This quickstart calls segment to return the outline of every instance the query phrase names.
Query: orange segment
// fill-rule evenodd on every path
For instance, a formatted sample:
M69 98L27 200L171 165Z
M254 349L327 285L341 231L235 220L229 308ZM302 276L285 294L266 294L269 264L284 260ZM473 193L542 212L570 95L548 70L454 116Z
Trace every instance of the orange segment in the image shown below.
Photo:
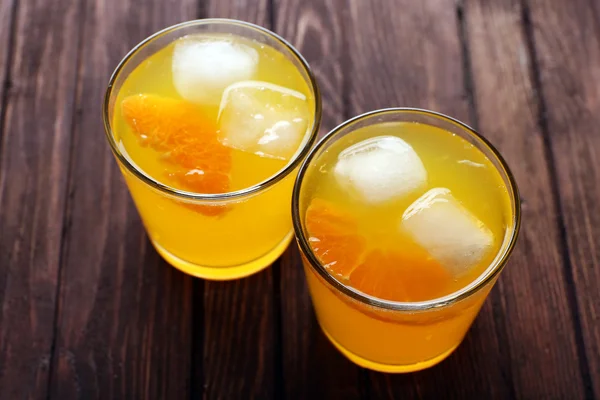
M373 250L366 256L365 261L352 272L349 279L351 286L363 292L383 299L395 301L421 301L430 300L446 294L452 281L452 277L447 270L423 251L411 249L403 252L395 251L386 252L379 250Z
M424 250L416 246L411 246L399 251L386 251L376 248L367 252L366 238L359 234L357 221L352 215L326 200L314 198L307 209L305 222L309 237L309 242L314 252L323 265L334 275L346 279L351 286L367 294L383 299L395 301L422 301L437 298L449 292L453 281L451 274Z
M204 116L198 107L186 101L166 98L150 94L140 94L127 97L121 103L123 117L138 136L143 144L163 153L165 161L179 168L168 171L167 176L176 187L198 193L226 193L230 187L230 173L232 165L231 150L220 143L217 138L217 129L215 122ZM224 211L224 207L194 206L195 209L208 215L215 215Z
M229 180L228 176L217 172L208 171L202 175L193 170L186 173L180 171L167 173L167 177L177 186L198 193L210 193L210 190L218 189L217 193L226 192L229 187ZM182 203L187 207L208 216L214 216L219 215L227 210L227 206L223 205L204 205L188 203Z
M187 172L176 171L167 173L167 176L173 181L177 183L181 186L190 190L196 193L219 193L226 192L229 187L229 179L228 175L222 173L209 170L200 172L202 170L191 170Z
M320 199L313 199L306 212L305 222L309 237L309 242L316 255L326 268L334 275L346 278L358 264L365 249L365 239L358 232L357 224L352 215L338 209L330 202Z

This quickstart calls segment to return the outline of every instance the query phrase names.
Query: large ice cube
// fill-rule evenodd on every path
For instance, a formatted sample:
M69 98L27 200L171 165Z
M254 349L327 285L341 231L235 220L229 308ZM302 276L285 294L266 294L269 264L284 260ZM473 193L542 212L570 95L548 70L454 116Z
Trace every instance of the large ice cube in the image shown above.
M179 40L175 45L172 61L172 69L174 85L180 96L190 101L201 104L211 104L218 105L224 90L227 86L237 81L251 79L256 74L259 58L258 53L255 49L244 44L225 39L189 36Z
M290 159L299 148L308 128L309 110L306 96L299 92L271 83L259 81L244 81L235 83L227 87L223 95L218 115L219 133L219 139L224 145L262 156L283 159Z
M347 148L340 153L334 169L334 174L338 183L350 193L371 204L377 204L405 196L425 186L427 179L427 173L421 160L412 147L402 139L394 136L379 136L362 141Z
M455 274L459 274L476 265L486 257L492 249L494 239L493 234L488 228L453 197L450 190L445 188L434 188L427 192L413 203L403 214L401 228L411 236L421 246L428 251L430 255Z

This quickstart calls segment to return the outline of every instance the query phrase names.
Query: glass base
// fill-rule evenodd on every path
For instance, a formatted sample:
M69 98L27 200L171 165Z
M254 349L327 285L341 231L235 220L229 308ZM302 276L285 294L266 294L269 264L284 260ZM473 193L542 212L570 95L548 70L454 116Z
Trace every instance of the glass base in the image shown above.
M345 348L335 340L332 337L325 329L321 327L323 331L331 343L345 356L351 361L361 367L380 372L391 373L405 373L419 371L430 367L442 361L446 358L457 348L460 343L447 351L431 359L424 361L406 365L398 365L378 363L364 358L353 353Z
M209 280L231 280L249 276L266 268L279 258L289 245L294 235L293 231L290 231L281 242L266 254L245 264L238 265L230 267L207 267L191 263L180 258L174 255L155 242L151 241L158 253L170 264L174 267L192 276Z

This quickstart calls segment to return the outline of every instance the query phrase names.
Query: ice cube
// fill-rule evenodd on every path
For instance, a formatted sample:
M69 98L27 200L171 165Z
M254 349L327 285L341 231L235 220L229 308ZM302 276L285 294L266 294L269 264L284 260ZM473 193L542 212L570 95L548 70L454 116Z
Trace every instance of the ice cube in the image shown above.
M494 239L493 234L483 223L456 200L448 188L434 188L427 192L407 208L402 217L401 228L406 232L433 257L454 274L459 274L473 267L483 260L492 249Z
M334 171L337 182L351 194L371 204L378 204L405 196L425 186L427 179L427 173L421 160L412 147L402 139L394 136L379 136L362 141L347 148L340 153Z
M177 41L174 50L172 61L173 82L178 93L185 99L195 103L218 105L225 88L234 82L251 79L256 73L259 59L258 52L253 48L242 43L238 43L231 40L216 38L205 38L190 36Z
M245 81L232 84L225 89L218 114L219 139L224 145L261 156L289 160L299 148L308 128L309 116L309 110L306 96L299 92L271 83L259 81Z

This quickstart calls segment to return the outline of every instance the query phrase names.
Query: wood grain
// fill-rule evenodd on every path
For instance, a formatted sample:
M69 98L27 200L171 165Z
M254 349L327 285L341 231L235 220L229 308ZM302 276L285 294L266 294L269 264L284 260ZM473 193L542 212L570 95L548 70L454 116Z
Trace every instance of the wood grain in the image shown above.
M261 399L278 398L280 390L279 381L275 379L276 365L280 364L279 339L276 316L279 305L274 298L274 288L278 279L276 271L279 267L277 261L273 266L254 276L233 282L222 282L206 281L198 283L195 289L204 300L204 309L197 312L194 317L203 319L203 348L195 351L194 392L195 396L209 398L246 399L254 398ZM238 18L270 28L270 5L268 1L211 0L204 4L202 17ZM203 386L199 387L199 382L203 382Z
M3 74L10 68L11 76L6 77L11 83L10 90L3 95L6 99L0 160L0 399L44 398L46 394L54 325L56 292L68 166L77 52L79 41L78 4L70 1L58 1L50 3L41 0L22 2L18 5L15 24L10 24L8 15L12 2L2 2L2 44L8 46L0 48L2 61L13 63L2 67ZM14 45L8 45L7 30L14 26ZM12 54L8 57L8 47Z
M4 108L5 92L10 86L10 80L9 71L12 64L12 59L14 47L15 33L16 5L15 0L7 0L0 3L0 133L4 123Z
M271 23L271 0L202 0L201 3L200 17L217 18L228 18L241 20L257 24L269 28Z
M559 206L564 220L562 226L562 240L566 240L568 252L565 279L570 288L574 312L576 312L581 326L581 343L580 362L586 398L600 397L600 207L598 201L600 197L600 116L598 112L600 105L599 67L600 63L600 4L592 1L573 1L568 3L552 1L526 1L526 15L530 16L530 25L538 74L538 89L543 96L541 125L548 141L549 158L558 183L554 189L559 197Z
M422 107L442 112L468 122L472 121L464 77L460 27L454 3L441 0L387 2L383 1L363 2L358 0L351 2L348 19L350 36L348 69L351 113L356 114L379 108L398 106ZM503 328L505 324L501 298L494 295L486 303L464 342L450 358L429 370L409 375L388 375L370 372L371 395L375 398L513 398L508 356L503 350L507 345Z
M288 399L337 398L351 399L360 397L359 378L359 368L350 362L333 347L321 331L315 318L306 285L306 281L296 243L293 243L281 259L281 318L284 395ZM347 118L344 100L344 77L342 72L345 44L343 5L343 1L331 0L324 1L280 0L274 3L275 31L291 42L303 55L309 63L318 81L322 95L323 111L321 130L321 136Z
M88 1L78 17L84 28L78 72L71 71L69 75L78 77L77 106L69 181L67 227L64 240L60 279L56 346L50 390L55 399L127 398L184 398L190 395L191 301L191 278L169 266L152 249L105 139L101 117L101 102L110 74L129 49L153 32L182 20L192 18L196 12L195 1L147 1L123 0L111 3Z
M273 303L273 271L269 269L245 279L228 282L205 282L203 372L203 394L204 398L249 399L266 399L280 397L275 394L276 388L274 365L278 356L277 341L275 343Z
M376 0L369 2L352 0L347 17L349 44L347 50L349 61L347 73L350 92L349 96L352 115L374 109L395 106L427 107L433 110L443 112L463 120L467 118L467 106L460 52L460 47L454 4L443 0L429 0L417 2L402 0L391 2Z
M501 294L508 342L503 351L511 355L508 359L515 392L520 398L582 398L584 394L579 366L573 318L568 300L568 288L563 276L565 266L561 251L564 246L561 240L550 175L545 157L544 138L537 123L539 115L539 102L531 77L532 66L523 22L521 5L518 0L504 0L492 2L477 0L465 3L465 21L472 68L479 125L480 131L497 146L511 166L524 200L520 241L498 285L497 294Z

